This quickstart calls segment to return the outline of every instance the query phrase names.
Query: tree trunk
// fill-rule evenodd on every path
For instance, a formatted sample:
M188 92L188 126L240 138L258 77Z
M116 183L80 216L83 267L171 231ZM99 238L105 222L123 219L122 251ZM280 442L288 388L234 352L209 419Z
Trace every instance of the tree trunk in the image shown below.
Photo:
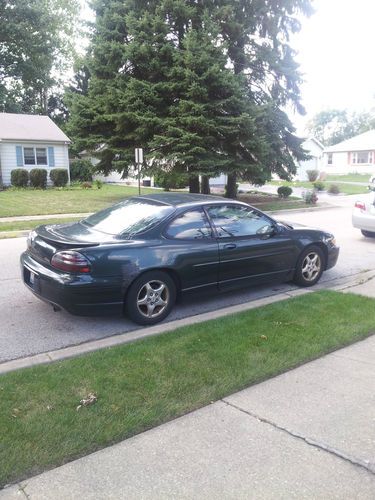
M198 175L194 175L194 176L189 177L189 192L192 193L198 193L200 192L200 188L199 177Z
M201 193L204 194L210 194L209 176L202 176L201 181Z
M234 173L230 174L228 174L226 190L225 195L228 198L236 199L237 197L237 182L236 184L237 179L237 175Z

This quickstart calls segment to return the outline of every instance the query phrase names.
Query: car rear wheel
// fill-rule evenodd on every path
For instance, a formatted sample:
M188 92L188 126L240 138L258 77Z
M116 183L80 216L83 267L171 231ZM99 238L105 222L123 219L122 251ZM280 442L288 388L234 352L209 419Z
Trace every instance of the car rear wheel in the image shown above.
M373 238L375 238L375 232L371 232L366 230L361 230L362 235L366 237Z
M321 276L324 269L324 258L323 251L319 247L315 246L310 246L302 252L298 260L293 281L300 286L308 287L312 286L318 282Z
M167 273L160 271L151 271L142 275L134 281L130 288L126 298L125 310L128 317L137 324L146 325L150 325L158 323L167 317L173 308L176 298L176 287L174 281Z

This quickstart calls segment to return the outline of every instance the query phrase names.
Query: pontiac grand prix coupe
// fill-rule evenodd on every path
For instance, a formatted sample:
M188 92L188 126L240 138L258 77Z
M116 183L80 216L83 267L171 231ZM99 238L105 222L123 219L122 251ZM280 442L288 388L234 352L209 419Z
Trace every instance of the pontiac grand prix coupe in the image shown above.
M132 197L74 223L40 226L29 234L26 251L21 256L22 275L25 285L39 298L73 314L94 315L102 312L124 313L136 323L146 325L157 323L167 317L174 305L176 298L188 292L198 291L210 294L251 285L273 282L292 281L301 286L312 286L319 280L323 272L336 264L339 252L333 235L323 231L279 222L247 204L218 197L183 193L159 193L151 195Z

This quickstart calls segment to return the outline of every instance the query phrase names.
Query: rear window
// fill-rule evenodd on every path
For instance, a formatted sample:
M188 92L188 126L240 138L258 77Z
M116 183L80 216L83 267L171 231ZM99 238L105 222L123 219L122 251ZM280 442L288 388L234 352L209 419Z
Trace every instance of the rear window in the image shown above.
M149 229L157 224L170 214L174 212L174 208L150 200L130 199L98 212L81 221L85 224L101 232L113 235L121 234L126 237L130 237Z

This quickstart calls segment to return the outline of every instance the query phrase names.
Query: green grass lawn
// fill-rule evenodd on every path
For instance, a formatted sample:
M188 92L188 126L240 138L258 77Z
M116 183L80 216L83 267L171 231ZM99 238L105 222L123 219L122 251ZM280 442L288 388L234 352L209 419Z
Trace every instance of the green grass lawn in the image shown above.
M105 184L100 190L94 187L90 189L83 189L79 186L73 186L69 188L39 190L27 189L8 189L4 191L0 191L0 217L31 215L38 215L94 212L116 202L120 201L124 198L138 194L138 187L122 186ZM142 194L155 192L155 190L148 188L141 188Z
M340 188L340 193L345 194L360 194L367 193L368 191L367 187L359 185L342 183L336 181L332 182L326 180L324 183L326 191L331 184L335 184ZM279 181L271 181L270 184L277 186L285 185L290 186L293 190L293 187L303 188L312 190L314 188L313 183L306 181L297 181L293 182Z
M368 182L370 177L370 174L366 174L348 173L350 174L342 175L327 175L326 180L328 182L336 181L355 182Z
M76 220L78 218L43 219L43 215L57 214L84 213L94 212L130 196L138 195L138 188L134 187L111 185L106 184L100 189L95 188L89 189L83 189L79 186L74 186L69 188L40 190L30 189L10 189L0 192L0 217L5 217L29 215L41 215L40 219L34 221L0 222L0 233L7 233L18 230L27 230L42 224L65 222ZM280 199L274 195L265 195L261 194L240 195L239 198L264 210L276 210L303 207L305 203L291 197L286 200ZM161 191L149 188L142 188L142 194Z
M13 372L0 377L0 486L19 480L119 441L193 410L248 386L266 379L333 350L364 338L375 330L375 300L363 297L327 291L309 294L238 314L191 326L187 326L170 333L114 348L103 350L70 360ZM96 404L76 410L79 401L93 391L99 399Z

